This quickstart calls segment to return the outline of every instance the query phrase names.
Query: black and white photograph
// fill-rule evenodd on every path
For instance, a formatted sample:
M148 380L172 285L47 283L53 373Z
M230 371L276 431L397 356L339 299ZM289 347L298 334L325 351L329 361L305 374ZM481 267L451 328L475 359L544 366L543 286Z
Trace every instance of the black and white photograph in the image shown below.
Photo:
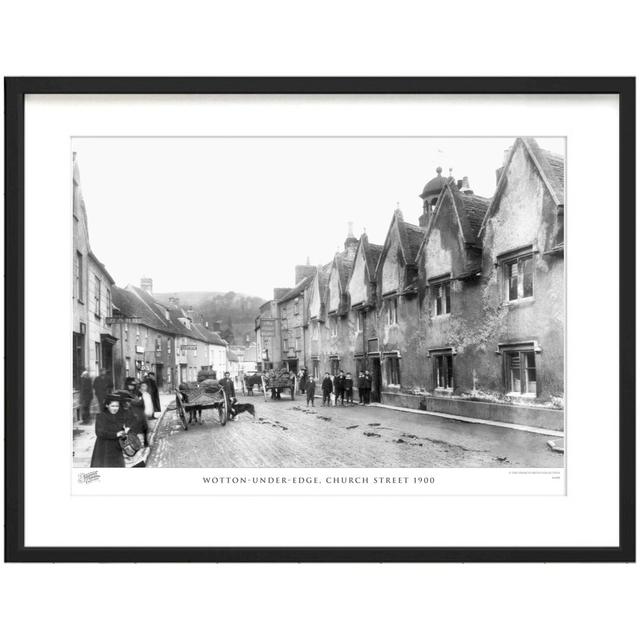
M93 470L106 468L293 469L565 469L565 179L566 141L564 137L516 135L509 137L275 137L74 137L71 142L73 252L68 266L72 285L72 465L88 483Z

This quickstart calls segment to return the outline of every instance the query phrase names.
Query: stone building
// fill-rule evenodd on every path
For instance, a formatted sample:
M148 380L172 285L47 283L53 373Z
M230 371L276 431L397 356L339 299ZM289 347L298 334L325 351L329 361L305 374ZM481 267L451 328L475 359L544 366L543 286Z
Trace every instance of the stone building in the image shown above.
M390 404L499 420L562 427L564 384L564 158L540 148L533 138L518 138L505 156L504 165L497 170L497 188L491 199L475 195L466 178L443 177L441 167L420 193L423 208L417 225L406 222L399 208L394 213L383 245L371 244L365 233L357 241L350 232L343 251L317 270L302 289L306 313L303 322L304 363L316 377L342 369L356 374L364 368L373 373L373 399ZM275 299L260 310L276 320L274 336L280 331Z
M86 208L80 182L80 175L77 156L73 153L73 183L72 216L73 226L72 257L73 271L72 296L73 300L72 353L73 415L74 422L79 420L79 391L80 376L85 369L92 378L96 378L102 368L107 369L108 374L114 376L112 350L117 339L113 334L107 321L111 315L113 278L91 249ZM94 405L92 411L98 410Z
M149 289L128 285L123 289L114 286L114 310L113 327L120 339L115 359L116 379L118 385L122 386L126 377L142 378L150 371L154 373L159 386L173 388L184 382L196 382L199 370L215 371L219 376L227 367L227 344L219 335L193 320L191 312L179 306L174 299L172 305L163 305L155 299Z

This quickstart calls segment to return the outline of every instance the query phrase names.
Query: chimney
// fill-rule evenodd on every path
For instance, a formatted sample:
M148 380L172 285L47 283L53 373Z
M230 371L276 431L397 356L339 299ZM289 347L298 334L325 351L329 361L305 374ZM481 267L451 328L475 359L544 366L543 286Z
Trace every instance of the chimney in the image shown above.
M194 306L190 305L186 308L186 314L188 318L192 319L193 317L193 307Z
M177 297L169 297L168 301L170 306L175 307L179 307L179 298Z
M462 178L463 179L458 181L458 187L460 191L467 195L473 195L473 191L470 189L469 180L467 176L465 176Z
M140 281L140 288L144 291L150 294L152 294L153 284L152 278L144 277L142 277Z
M344 245L347 260L354 260L356 251L357 250L358 240L353 233L353 222L349 220L348 225L348 233Z
M206 321L204 323L205 328L208 329L209 329L209 323L210 322Z
M316 267L308 264L304 265L295 265L295 280L294 285L296 285L302 281L306 277L314 275L316 271Z
M274 288L273 292L273 296L274 300L277 300L284 296L290 289L288 288Z

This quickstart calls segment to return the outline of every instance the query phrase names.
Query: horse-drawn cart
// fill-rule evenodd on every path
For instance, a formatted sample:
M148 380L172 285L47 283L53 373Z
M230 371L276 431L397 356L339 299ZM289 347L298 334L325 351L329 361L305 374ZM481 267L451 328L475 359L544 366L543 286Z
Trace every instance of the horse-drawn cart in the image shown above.
M219 423L224 426L228 419L229 404L224 389L214 381L206 381L208 382L199 386L182 384L180 389L176 392L176 412L182 423L184 430L188 430L187 413L189 411L190 419L195 416L198 411L200 415L202 410L209 409L213 409L217 414Z
M295 399L296 381L295 373L285 370L281 370L277 371L271 370L262 376L262 387L266 402L269 398L274 399L280 399L281 393L289 389L292 401Z

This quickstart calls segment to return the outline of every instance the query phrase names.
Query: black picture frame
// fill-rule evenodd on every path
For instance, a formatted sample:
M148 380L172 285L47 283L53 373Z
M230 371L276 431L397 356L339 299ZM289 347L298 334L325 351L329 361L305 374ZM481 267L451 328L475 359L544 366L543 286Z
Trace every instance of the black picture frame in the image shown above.
M237 77L15 77L5 80L5 561L16 562L635 562L635 199L635 77ZM24 537L24 470L25 466L23 381L24 377L24 262L25 250L24 219L24 107L27 94L537 94L615 94L619 97L620 281L620 343L626 346L620 350L619 495L619 545L610 547L238 547L174 547L118 548L96 547L26 547Z

